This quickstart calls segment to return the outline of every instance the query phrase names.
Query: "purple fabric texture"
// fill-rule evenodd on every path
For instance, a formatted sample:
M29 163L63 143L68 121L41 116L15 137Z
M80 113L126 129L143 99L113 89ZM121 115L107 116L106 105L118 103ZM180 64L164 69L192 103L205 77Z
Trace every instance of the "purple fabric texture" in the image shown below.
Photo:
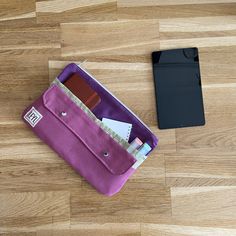
M39 138L47 144L56 152L93 186L100 192L106 195L110 196L118 192L135 170L132 166L137 160L130 154L118 143L109 135L66 95L63 90L56 85L53 85L48 89L32 104L23 112L22 118ZM102 117L106 117L132 123L133 136L137 137L150 144L153 149L157 144L157 138L135 117L128 111L115 99L109 104L109 100L113 97L109 93L84 71L75 64L69 64L58 77L61 82L65 81L73 73L80 73L100 95L102 100L100 107L93 111L98 118ZM24 118L25 114L33 107L43 116L33 128ZM62 112L66 112L67 116L61 116ZM103 153L110 153L106 158ZM108 112L104 111L108 108ZM117 112L121 115L116 115Z
M139 122L137 118L133 115L118 101L98 83L85 71L74 63L71 63L65 67L65 68L58 77L61 82L65 82L73 73L79 73L82 77L86 79L87 83L98 93L101 98L101 103L92 111L97 117L100 121L103 117L126 122L133 124L130 140L132 140L138 136L143 142L147 142L152 148L153 150L156 145L158 141L154 134L146 128Z

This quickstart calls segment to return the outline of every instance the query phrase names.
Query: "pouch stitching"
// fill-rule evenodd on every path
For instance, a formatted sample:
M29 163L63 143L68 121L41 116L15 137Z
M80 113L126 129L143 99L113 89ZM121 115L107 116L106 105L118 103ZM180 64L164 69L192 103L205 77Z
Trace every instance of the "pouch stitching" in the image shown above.
M151 137L155 137L152 132L145 127L137 118L135 118L136 122L138 122L138 123L142 125L139 128L143 130L144 130L149 133ZM93 79L92 77L81 68L78 65L74 64L76 65L76 69L78 72L83 74L84 75L88 76ZM133 117L131 113L120 103L119 103L121 106L122 111L124 111L129 117ZM155 138L153 138L153 142L154 148L153 146L152 151L155 147L156 145L157 147L157 142ZM95 80L94 81L97 83ZM108 93L107 90L106 92Z
M121 175L127 172L132 166L135 162L131 164L129 168L125 170L122 170L122 172L118 171L116 171L112 168L98 156L84 141L69 125L62 119L52 110L45 104L47 104L46 100L47 102L46 95L57 85L52 85L48 90L47 89L43 95L43 103L46 108L61 122L78 138L94 156L96 156L97 159L104 164L104 165L112 174L117 175ZM134 159L132 156L132 155L130 156ZM101 128L100 126L99 128Z

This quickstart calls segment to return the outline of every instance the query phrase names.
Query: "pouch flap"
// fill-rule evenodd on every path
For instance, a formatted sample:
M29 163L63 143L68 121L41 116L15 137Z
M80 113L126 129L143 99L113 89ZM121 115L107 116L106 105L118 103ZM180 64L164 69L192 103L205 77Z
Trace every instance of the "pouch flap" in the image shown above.
M95 122L77 105L57 86L53 85L44 93L43 98L44 106L72 132L102 164L114 175L120 175L125 173L137 160L129 153L118 143L114 140Z

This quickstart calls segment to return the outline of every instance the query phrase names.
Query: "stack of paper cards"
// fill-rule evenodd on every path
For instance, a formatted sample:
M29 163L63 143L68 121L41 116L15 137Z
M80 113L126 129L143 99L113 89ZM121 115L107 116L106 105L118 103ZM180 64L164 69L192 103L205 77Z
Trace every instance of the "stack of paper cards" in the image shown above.
M110 119L106 118L104 118L103 117L102 122L111 129L122 138L128 142L130 135L132 127L132 124L115 120Z

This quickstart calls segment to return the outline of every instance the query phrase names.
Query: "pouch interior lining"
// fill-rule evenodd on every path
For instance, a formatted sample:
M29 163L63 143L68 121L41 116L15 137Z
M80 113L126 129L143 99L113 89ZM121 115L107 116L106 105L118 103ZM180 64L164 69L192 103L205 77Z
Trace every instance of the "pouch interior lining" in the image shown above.
M130 145L127 141L123 139L118 135L111 129L105 125L102 121L98 119L86 105L76 96L62 83L56 78L51 84L54 85L54 84L60 88L61 88L64 93L79 107L87 114L89 118L90 118L100 127L108 134L126 150L127 150ZM140 155L137 150L135 150L131 153L129 153L135 157L135 159L140 159Z

